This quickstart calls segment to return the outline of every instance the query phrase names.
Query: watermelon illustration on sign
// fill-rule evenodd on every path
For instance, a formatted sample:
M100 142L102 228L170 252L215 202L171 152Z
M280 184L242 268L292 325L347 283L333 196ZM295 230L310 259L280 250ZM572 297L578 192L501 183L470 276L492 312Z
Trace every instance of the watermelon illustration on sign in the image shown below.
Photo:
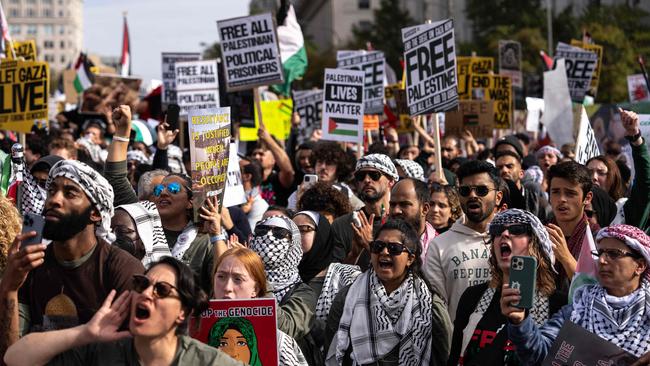
M334 117L330 117L328 123L328 129L330 134L340 135L347 136L357 136L359 132L358 125L358 121L355 119L342 118Z

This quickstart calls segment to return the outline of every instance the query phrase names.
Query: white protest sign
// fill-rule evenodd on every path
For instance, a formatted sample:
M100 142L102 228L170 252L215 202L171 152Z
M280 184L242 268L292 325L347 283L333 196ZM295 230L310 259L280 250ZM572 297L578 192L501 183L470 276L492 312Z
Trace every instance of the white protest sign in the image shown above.
M601 155L596 138L585 109L582 105L581 110L580 125L576 143L575 154L575 161L581 164L585 164L590 158Z
M434 112L445 112L456 108L459 100L457 88L456 67L456 57L453 21L449 19L434 23L402 28L402 38L404 45L404 58L406 73L406 86L407 102L411 116L426 114Z
M557 60L561 59L565 59L565 65L568 84L572 100L578 103L582 103L586 93L589 89L591 84L591 80L598 62L598 55L592 52L560 42L559 41L555 54L555 61L557 66Z
M297 91L293 93L293 103L294 111L298 113L300 116L299 134L297 138L299 144L309 139L314 130L320 127L320 122L322 118L323 90L311 90L307 91Z
M219 90L191 90L189 91L177 91L177 103L181 109L182 114L186 114L190 109L206 109L219 107L220 103L219 98Z
M269 13L257 15L216 21L221 42L222 58L225 69L226 87L229 92L246 89L250 89L256 86L274 84L283 82L283 73L276 33L272 15Z
M384 80L384 64L385 60L384 53L380 51L360 51L337 51L337 68L344 69L362 70L365 74L364 83L364 110L365 114L382 114L383 110L384 88L383 82Z
M518 41L504 40L499 40L499 74L510 77L512 81L512 85L519 88L523 87L523 81L521 69L521 45Z
M628 75L627 80L629 99L631 103L646 101L650 101L650 93L643 74L635 74L633 75Z
M198 108L200 109L219 108L219 97L218 70L216 60L206 60L204 61L176 62L175 65L177 102L181 110L181 115L186 115L189 110Z
M564 59L560 59L556 61L557 66L554 70L546 71L543 76L544 89L543 93L545 109L542 118L542 122L546 128L550 136L557 146L561 146L566 143L573 143L573 118L572 103L569 91L564 63Z
M240 166L239 167L238 146L234 142L230 144L229 156L226 185L223 200L223 207L230 207L245 203L247 200L242 181Z
M175 62L198 61L201 57L201 53L162 52L162 79L163 81L161 95L161 101L165 104L177 103L176 94L176 87Z
M334 69L325 69L322 118L322 139L346 142L363 143L363 118L364 112L363 95L364 75L363 71Z
M540 118L543 114L544 110L544 99L538 98L526 97L527 112L526 123L526 131L532 132L536 132L539 130L539 126Z

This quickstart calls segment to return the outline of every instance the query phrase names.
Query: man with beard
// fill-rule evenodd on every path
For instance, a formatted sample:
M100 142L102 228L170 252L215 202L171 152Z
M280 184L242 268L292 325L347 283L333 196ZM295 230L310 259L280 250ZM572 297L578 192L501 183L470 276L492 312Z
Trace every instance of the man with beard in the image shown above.
M368 267L370 256L368 250L369 243L389 212L390 190L399 178L395 167L389 157L383 154L370 154L360 158L357 162L354 175L357 186L357 194L364 205L361 209L337 218L332 224L332 232L336 245L335 258L349 264L359 264L363 270ZM353 222L353 216L357 216L361 225L357 227Z
M67 328L82 324L90 320L110 291L115 288L119 292L130 289L133 275L143 273L144 269L140 261L108 242L114 237L110 229L110 223L113 212L113 190L106 180L97 172L83 163L71 160L62 160L51 168L47 185L48 194L44 207L45 225L42 236L53 241L47 248L44 244L22 246L20 241L36 236L35 232L17 236L9 252L7 265L0 287L0 339L5 341L0 346L0 353L4 355L5 347L15 342L21 333Z
M420 236L420 245L422 251L420 257L425 260L429 242L438 234L431 224L427 222L426 218L430 208L429 199L429 191L427 185L423 182L419 180L411 178L404 178L395 184L391 192L389 214L390 218L398 218L407 222L417 231Z
M458 173L459 185L458 189L461 207L465 216L456 221L448 231L436 237L430 242L423 270L423 275L447 302L450 318L454 320L459 299L466 288L490 280L489 257L489 248L485 244L488 238L487 228L502 201L502 192L498 191L500 179L494 166L484 161L469 161L460 166Z

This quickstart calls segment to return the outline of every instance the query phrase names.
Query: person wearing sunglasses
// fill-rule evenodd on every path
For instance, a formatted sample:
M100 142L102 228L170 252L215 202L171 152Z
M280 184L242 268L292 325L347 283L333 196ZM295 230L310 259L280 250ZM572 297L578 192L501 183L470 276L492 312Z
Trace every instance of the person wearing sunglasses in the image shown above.
M477 160L465 162L458 170L459 185L457 189L459 194L460 204L464 215L452 225L450 229L431 240L424 266L424 276L438 293L447 301L450 318L454 319L458 302L463 292L470 286L489 281L490 277L488 260L489 250L485 243L488 237L487 232L488 225L496 213L502 202L503 194L498 188L501 180L494 166L488 162Z
M596 275L597 283L585 284L579 287L574 291L571 304L565 306L549 320L541 326L526 312L510 305L520 299L518 290L504 286L500 303L502 312L508 319L507 331L519 357L523 364L540 364L546 356L564 323L569 321L615 345L639 359L632 366L650 365L650 303L650 273L647 268L650 261L650 238L640 229L627 225L614 225L600 230L596 237L596 250L592 252L592 259L596 265Z
M500 303L502 286L509 283L509 271L512 257L516 255L532 256L537 259L539 266L537 270L535 305L530 311L533 319L538 325L542 324L567 303L566 293L556 292L553 267L554 256L550 239L546 230L539 219L530 212L518 209L509 209L496 215L489 226L489 262L491 273L491 281L469 287L461 296L454 323L454 329L448 365L522 365L511 345L505 327L507 320L501 312Z
M136 275L132 278L133 290L124 292L115 299L116 292L111 290L103 304L87 324L60 331L33 333L24 337L8 350L5 359L8 365L116 365L156 364L161 365L243 365L222 352L191 338L186 335L190 318L198 315L208 307L207 296L195 281L191 269L174 257L164 257L151 266L145 275ZM121 325L128 319L128 330L122 330Z
M334 300L327 320L326 343L329 347L325 365L348 365L353 359L356 364L445 365L449 351L451 325L444 302L435 292L431 292L420 275L421 251L418 234L412 226L400 219L390 219L377 230L379 231L370 245L372 267L357 277L352 285L342 289Z

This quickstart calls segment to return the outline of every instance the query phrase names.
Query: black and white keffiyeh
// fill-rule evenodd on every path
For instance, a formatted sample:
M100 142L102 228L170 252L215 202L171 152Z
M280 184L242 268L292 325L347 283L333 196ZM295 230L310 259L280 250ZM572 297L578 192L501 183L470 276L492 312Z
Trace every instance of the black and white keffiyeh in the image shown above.
M87 150L92 160L97 163L103 163L104 160L102 156L102 147L96 144L88 138L83 136L76 140L76 143L81 146Z
M135 161L139 164L148 164L150 165L152 163L150 158L145 155L145 153L139 150L131 150L127 151L127 162Z
M414 161L405 159L395 159L395 163L401 167L404 171L407 176L408 177L422 181L425 181L424 171L421 165Z
M183 163L183 151L177 146L173 144L169 145L167 150L168 160L168 166L171 172L174 173L188 174Z
M277 337L279 353L279 365L288 366L307 366L308 364L304 356L295 339L278 329L277 332Z
M400 180L396 169L393 163L390 158L386 155L382 154L370 154L362 157L357 161L355 170L358 171L365 168L370 168L378 170L390 177L395 181Z
M135 223L138 234L145 248L145 254L142 259L142 263L145 268L148 268L150 264L156 262L161 258L165 256L171 256L171 254L164 232L159 214L155 204L149 201L141 201L136 203L123 205L117 207L125 210L131 217Z
M584 285L576 290L573 301L573 309L570 320L589 331L639 357L650 350L650 286L647 280L641 280L641 286L635 292L622 298L618 298L608 295L605 288L597 284L593 285Z
M432 328L432 296L423 280L409 273L398 289L387 295L374 271L371 269L357 277L349 290L340 323L326 360L327 365L341 365L347 351L351 346L351 357L356 364L365 364L374 363L390 353L395 347L399 347L399 365L428 365L431 356Z
M250 248L260 256L264 264L267 277L273 288L274 296L279 304L284 296L291 288L294 285L301 282L299 274L298 267L303 255L300 232L296 224L291 220L284 216L271 216L257 223L257 227L261 225L265 226L280 227L291 231L291 238L287 238L279 239L274 236L271 231L262 236L254 235L250 243Z
M361 273L360 266L349 265L338 263L332 263L328 268L320 295L317 301L316 310L316 319L326 320L333 301L341 288L351 285L354 281Z

